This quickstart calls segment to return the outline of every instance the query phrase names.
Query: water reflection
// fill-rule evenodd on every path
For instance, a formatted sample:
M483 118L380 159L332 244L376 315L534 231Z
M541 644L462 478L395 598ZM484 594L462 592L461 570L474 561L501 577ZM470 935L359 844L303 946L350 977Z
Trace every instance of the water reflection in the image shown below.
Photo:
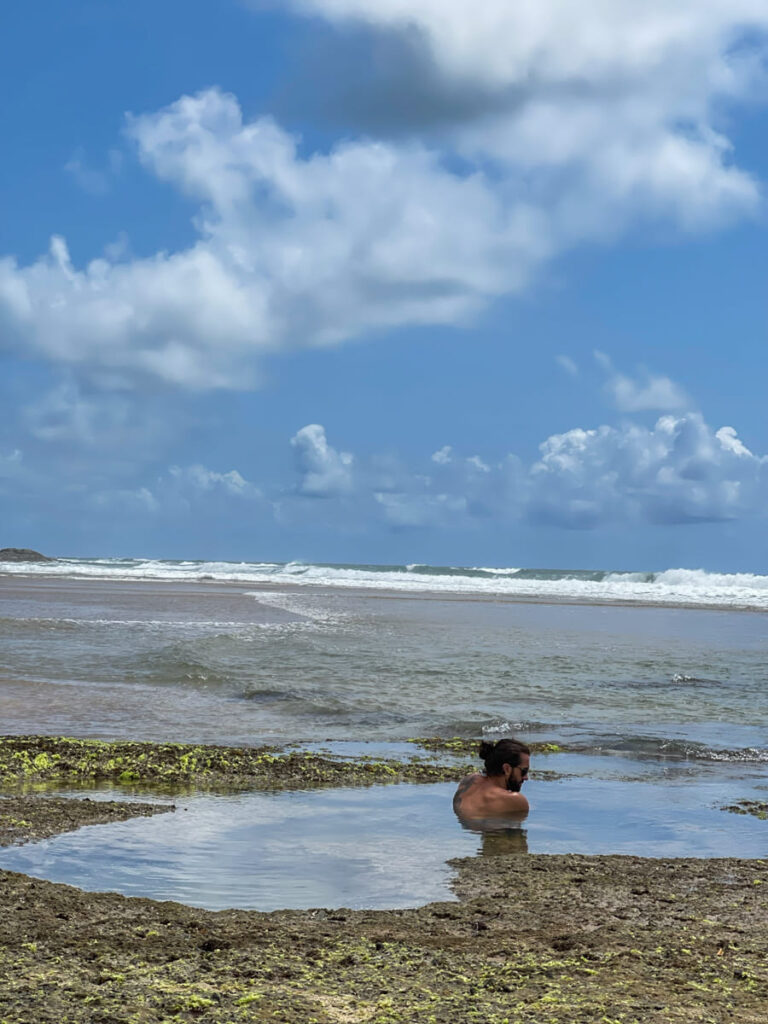
M197 795L179 803L174 813L84 828L41 842L0 850L0 867L95 891L114 890L126 895L174 900L214 910L230 907L261 909L328 907L404 907L453 898L451 859L476 855L499 857L544 853L624 854L661 857L765 857L765 822L748 815L728 815L718 808L739 798L762 799L765 795L753 787L722 782L649 781L641 788L621 781L574 778L555 783L531 781L532 815L489 819L457 819L451 808L454 784L400 785L273 794L249 793L226 796Z
M283 793L249 793L227 796L195 796L178 805L175 813L84 828L38 843L0 850L0 867L95 891L114 890L126 895L175 900L213 910L235 907L265 910L320 907L401 908L455 898L451 889L453 874L447 860L477 853L477 837L458 828L450 807L452 784L405 785Z
M528 845L527 830L519 827L495 831L487 831L483 833L482 838L481 855L486 856L505 856L528 853Z
M527 817L527 813L502 817L481 819L464 817L458 814L456 815L463 830L481 837L481 845L477 852L483 856L500 856L523 855L528 853L528 831L522 827L522 822Z

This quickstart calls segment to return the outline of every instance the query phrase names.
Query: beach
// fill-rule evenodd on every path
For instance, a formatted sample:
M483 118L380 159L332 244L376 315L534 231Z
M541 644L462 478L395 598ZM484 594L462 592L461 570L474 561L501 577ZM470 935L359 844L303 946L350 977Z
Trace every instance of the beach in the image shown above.
M765 960L768 949L768 867L763 860L555 855L511 856L503 849L495 855L469 858L454 863L457 900L402 910L315 909L266 913L233 910L213 913L180 904L89 892L0 870L0 919L2 1019L9 1022L173 1021L394 1022L595 1022L763 1022L768 991ZM8 803L16 825L0 830L0 843L25 841L83 824L151 812L152 808L70 799L63 824L61 801L26 795Z
M135 567L108 563L0 575L0 633L3 639L0 825L5 1004L0 1019L9 1021L230 1020L565 1022L763 1021L768 994L764 964L768 931L765 885L766 640L760 581L709 579L696 594L648 597L649 579L626 581L619 601L613 573L555 581L565 593L509 591L509 573L483 569L481 577L431 572L432 590L383 577L380 584L318 580L303 584L250 567L167 566ZM532 744L531 816L518 827L488 835L462 829L449 808L454 782L477 767L476 742L513 732ZM603 598L574 591L606 582Z
M2 21L3 133L0 306L0 1024L768 1024L768 422L764 413L768 0L632 3L619 0L248 0L6 4Z

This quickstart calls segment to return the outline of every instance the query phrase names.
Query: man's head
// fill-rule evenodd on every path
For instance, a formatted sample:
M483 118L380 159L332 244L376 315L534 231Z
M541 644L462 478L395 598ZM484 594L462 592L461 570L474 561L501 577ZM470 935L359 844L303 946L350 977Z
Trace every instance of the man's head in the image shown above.
M485 762L486 776L504 776L507 789L512 792L519 792L528 774L530 755L530 749L521 742L511 738L505 738L494 743L482 742L479 749L480 758Z

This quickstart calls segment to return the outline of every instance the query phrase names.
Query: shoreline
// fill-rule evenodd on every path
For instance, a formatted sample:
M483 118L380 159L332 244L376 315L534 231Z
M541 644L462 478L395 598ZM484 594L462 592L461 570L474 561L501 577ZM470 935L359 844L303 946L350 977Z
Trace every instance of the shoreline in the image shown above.
M100 576L74 573L60 574L9 572L0 571L0 580L16 580L49 584L62 583L109 584L123 586L129 584L168 588L187 593L195 586L206 590L228 588L242 592L246 596L258 597L258 593L308 593L373 598L385 600L445 601L533 605L676 610L768 614L768 608L745 604L631 598L517 594L490 591L486 593L470 590L400 589L391 587L365 586L358 582L348 585L337 583L296 583L288 581L268 581L250 582L234 579L217 579L210 577L171 580L149 576Z
M209 1024L278 1020L284 1024L589 1024L599 1021L614 1024L763 1024L768 991L768 863L764 860L529 854L476 857L453 861L455 902L433 903L407 910L205 911L177 903L89 892L0 870L0 1019L6 1024L166 1024L196 1020ZM0 792L0 845L36 840L87 824L173 811L169 803L128 803ZM73 744L67 764L85 766L89 749L103 768L131 747L133 765L154 746L159 759L143 759L149 772L156 772L161 754L191 769L190 748L181 745L117 744L35 737L5 737L0 743L38 740L18 766L29 783L48 770L54 754ZM288 772L277 755L253 748L244 751L246 760L229 772L234 748L201 748L187 782L195 788L216 765L242 782L244 764L275 773L274 785L312 785L305 772ZM352 772L369 783L390 780L380 762L352 762Z

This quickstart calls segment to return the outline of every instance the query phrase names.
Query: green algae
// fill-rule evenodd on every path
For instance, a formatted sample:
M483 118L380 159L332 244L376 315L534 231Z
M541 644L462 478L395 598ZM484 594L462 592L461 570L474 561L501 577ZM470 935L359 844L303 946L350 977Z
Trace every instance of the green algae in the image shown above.
M457 901L398 911L314 910L265 914L245 911L208 912L175 904L89 893L0 870L0 1024L238 1024L257 1021L284 1024L685 1024L764 1024L768 993L768 868L764 861L647 860L643 858L527 855L455 861ZM275 788L396 781L443 781L467 769L369 759L353 762L264 748L216 748L169 744L107 743L48 737L6 737L0 740L0 777L10 785L156 783L156 771L178 786ZM19 842L94 822L171 809L168 805L108 804L96 801L0 796L0 843Z
M763 1024L768 993L766 900L752 882L768 878L768 869L761 862L675 860L653 861L627 857L534 856L457 862L460 903L439 903L404 911L206 912L175 904L88 893L0 871L0 1020L10 1024L103 1024L110 1022L235 1024L270 1021L282 1024L646 1024Z
M385 759L362 759L353 761L298 750L284 751L275 747L230 747L164 743L110 742L62 737L0 736L0 787L44 788L52 784L85 786L107 782L125 786L145 786L175 792L187 789L230 790L240 788L279 790L320 786L359 785L387 782L431 782L456 781L472 766L443 765L420 760L404 762Z
M768 803L763 801L747 800L736 801L735 804L723 806L719 809L737 814L746 815L752 815L762 820L768 820Z

